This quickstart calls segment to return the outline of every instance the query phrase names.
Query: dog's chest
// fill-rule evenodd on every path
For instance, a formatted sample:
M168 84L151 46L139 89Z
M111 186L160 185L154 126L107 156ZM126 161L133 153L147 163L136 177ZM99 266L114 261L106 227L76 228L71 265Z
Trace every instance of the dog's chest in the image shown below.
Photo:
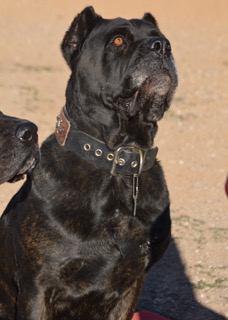
M59 263L59 272L60 278L64 285L70 286L73 293L75 289L79 295L81 289L85 293L91 290L104 292L105 295L110 296L115 295L119 296L138 278L143 276L146 268L149 263L149 235L147 230L135 219L135 221L128 217L119 219L113 219L97 228L87 240L77 244L77 255L72 246L71 254L67 257L63 257Z

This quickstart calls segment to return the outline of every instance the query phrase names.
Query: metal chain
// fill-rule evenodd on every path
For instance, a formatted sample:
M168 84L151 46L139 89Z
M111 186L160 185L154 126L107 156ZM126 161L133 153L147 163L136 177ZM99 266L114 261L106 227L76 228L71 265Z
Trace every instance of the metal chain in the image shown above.
M132 192L133 200L133 215L135 218L136 214L137 205L138 191L138 175L133 175L133 194Z

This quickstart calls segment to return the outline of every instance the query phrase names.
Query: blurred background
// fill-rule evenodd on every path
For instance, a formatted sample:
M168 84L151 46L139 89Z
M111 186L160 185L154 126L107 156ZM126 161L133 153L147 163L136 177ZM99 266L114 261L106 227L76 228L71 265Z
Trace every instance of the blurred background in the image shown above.
M151 12L156 18L162 31L171 42L179 76L179 85L172 106L159 124L159 129L155 143L159 148L158 156L164 168L170 192L173 226L173 241L167 253L162 260L149 274L137 309L148 309L175 320L215 320L228 318L228 221L227 198L224 191L224 186L228 169L228 0L162 0L156 1L140 0L122 1L86 0L38 0L34 1L24 0L0 0L0 110L7 114L34 121L39 127L39 144L54 130L57 115L65 102L65 89L70 72L60 53L60 43L74 16L88 5L93 5L97 13L106 18L122 17L127 18L141 18L145 12ZM1 212L21 184L5 184L0 187L0 206Z

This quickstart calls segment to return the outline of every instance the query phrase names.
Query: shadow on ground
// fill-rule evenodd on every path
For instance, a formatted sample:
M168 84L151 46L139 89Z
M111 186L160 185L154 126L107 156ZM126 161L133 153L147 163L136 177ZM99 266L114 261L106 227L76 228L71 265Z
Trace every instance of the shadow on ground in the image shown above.
M172 320L226 320L225 317L209 309L198 302L195 297L192 285L185 272L185 269L177 247L173 240L166 254L159 264L152 268L148 275L138 304L137 311L143 310L144 309L152 311L164 316Z

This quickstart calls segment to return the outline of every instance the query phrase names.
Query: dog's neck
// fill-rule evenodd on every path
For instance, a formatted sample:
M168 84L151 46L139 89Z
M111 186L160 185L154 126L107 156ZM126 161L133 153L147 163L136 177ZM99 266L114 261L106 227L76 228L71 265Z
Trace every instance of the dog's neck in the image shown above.
M138 192L138 180L141 173L148 170L154 165L158 150L157 146L148 150L144 150L131 146L125 145L118 147L115 151L108 148L104 141L102 141L78 129L74 121L69 116L65 106L57 118L55 134L56 139L61 147L76 154L78 156L100 169L105 170L114 176L119 175L132 176L132 187L133 209L133 214L134 218L136 215Z
M105 143L105 142L93 137L85 132L78 130L76 123L71 119L65 107L62 108L60 115L57 116L57 120L55 132L55 136L60 146L74 153L91 163L97 167L108 171L113 175L119 174L126 175L139 176L141 172L150 169L153 165L155 161L158 150L157 146L148 150L144 150L126 145L121 146L114 150L109 149Z

